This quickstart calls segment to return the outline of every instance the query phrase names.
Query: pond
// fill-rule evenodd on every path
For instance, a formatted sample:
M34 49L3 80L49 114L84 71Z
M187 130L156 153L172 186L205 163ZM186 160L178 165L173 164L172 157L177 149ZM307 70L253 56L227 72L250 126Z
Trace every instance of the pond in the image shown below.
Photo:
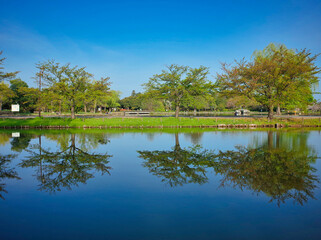
M181 239L318 239L321 235L321 192L320 188L321 168L321 134L319 130L294 129L290 130L215 130L189 129L157 131L153 130L98 130L58 130L0 131L0 239Z

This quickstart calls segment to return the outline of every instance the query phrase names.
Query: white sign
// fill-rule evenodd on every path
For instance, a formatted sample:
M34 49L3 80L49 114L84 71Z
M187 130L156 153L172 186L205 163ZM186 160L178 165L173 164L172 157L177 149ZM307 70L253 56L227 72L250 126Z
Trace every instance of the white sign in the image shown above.
M19 104L12 104L11 107L11 111L14 112L19 112Z
M13 134L12 132L12 137L20 137L20 132L14 132Z

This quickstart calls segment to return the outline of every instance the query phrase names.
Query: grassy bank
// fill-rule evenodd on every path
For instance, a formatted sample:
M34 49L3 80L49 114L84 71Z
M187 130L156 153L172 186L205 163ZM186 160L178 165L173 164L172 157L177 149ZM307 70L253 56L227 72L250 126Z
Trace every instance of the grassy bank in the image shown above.
M129 118L92 118L82 119L78 118L73 120L69 118L44 118L22 119L0 119L0 128L9 128L13 127L20 128L27 128L52 127L63 128L67 127L74 128L98 127L107 128L129 128L168 127L170 128L175 127L224 127L224 125L231 127L242 127L241 125L247 125L251 124L256 125L259 127L269 126L273 126L276 124L281 124L285 127L290 127L311 126L316 127L321 126L321 118L279 118L269 122L267 118L214 118L178 118L178 119L170 117L152 118L147 117L143 118L138 117L136 118L131 117Z

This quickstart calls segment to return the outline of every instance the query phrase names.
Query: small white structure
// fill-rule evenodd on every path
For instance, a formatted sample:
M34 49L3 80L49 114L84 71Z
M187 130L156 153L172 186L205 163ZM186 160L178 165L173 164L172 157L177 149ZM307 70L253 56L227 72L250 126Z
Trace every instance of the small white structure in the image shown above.
M11 111L14 112L19 112L20 111L20 107L19 104L12 104L11 107Z
M240 110L236 110L234 114L236 116L249 116L250 115L250 111L246 109L238 109Z
M12 135L13 138L18 137L20 137L20 132L13 132Z

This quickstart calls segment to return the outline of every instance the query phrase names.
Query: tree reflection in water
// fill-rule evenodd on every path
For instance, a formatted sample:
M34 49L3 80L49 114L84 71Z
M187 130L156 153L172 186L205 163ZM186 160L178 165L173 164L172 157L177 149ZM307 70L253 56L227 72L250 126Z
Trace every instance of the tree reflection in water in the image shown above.
M85 184L89 179L93 178L95 172L99 172L102 174L109 173L110 168L108 165L109 161L108 159L113 156L106 154L88 153L88 144L86 151L76 146L76 135L71 133L70 138L64 138L65 142L63 144L61 138L59 143L61 147L60 151L53 152L48 149L44 149L41 145L41 136L39 136L39 144L32 145L30 150L26 150L31 154L19 164L20 166L25 168L30 167L38 167L37 174L37 178L40 182L40 190L47 191L53 193L57 191L61 191L62 188L70 189L74 186L78 186L79 182ZM85 137L87 135L81 135ZM96 140L100 142L100 139Z
M163 182L168 183L171 187L188 183L196 183L201 184L205 183L209 180L206 175L206 163L209 162L212 157L212 152L206 150L202 150L200 146L196 146L192 148L188 149L182 149L179 143L178 132L175 135L175 145L172 150L166 151L137 151L140 155L139 157L145 160L143 166L148 168L151 173L161 178Z
M264 193L269 197L271 202L275 201L279 205L289 199L291 199L296 203L303 205L310 198L314 198L314 190L319 182L318 177L313 173L317 170L310 164L315 163L317 156L313 150L307 145L307 136L301 133L292 135L283 135L278 132L273 132L269 131L267 141L261 146L254 148L239 146L234 150L224 151L219 151L216 155L214 152L203 149L199 146L187 149L180 149L177 133L175 137L176 144L172 151L138 151L140 158L144 159L143 166L148 168L151 173L161 178L163 182L168 182L171 187L188 183L197 183L202 184L208 181L206 174L208 169L214 169L214 171L222 176L221 183L221 187L228 185L242 189L247 189L257 194ZM291 139L299 137L299 141Z
M278 205L288 199L292 199L296 202L302 205L310 198L314 198L313 190L316 188L316 183L319 182L317 176L312 173L316 171L310 164L316 160L316 156L306 156L302 155L297 151L289 151L285 149L270 149L263 147L253 149L242 147L238 147L233 151L220 152L217 156L217 162L214 168L216 173L222 174L221 186L230 185L244 189L249 189L256 193L263 192L270 197L270 201L276 201Z
M6 179L20 179L18 176L18 175L14 168L11 168L8 166L9 164L16 156L17 155L0 155L0 180L3 181ZM2 192L7 193L7 192L5 189L5 184L0 182L0 198L4 199L3 195L1 194Z

